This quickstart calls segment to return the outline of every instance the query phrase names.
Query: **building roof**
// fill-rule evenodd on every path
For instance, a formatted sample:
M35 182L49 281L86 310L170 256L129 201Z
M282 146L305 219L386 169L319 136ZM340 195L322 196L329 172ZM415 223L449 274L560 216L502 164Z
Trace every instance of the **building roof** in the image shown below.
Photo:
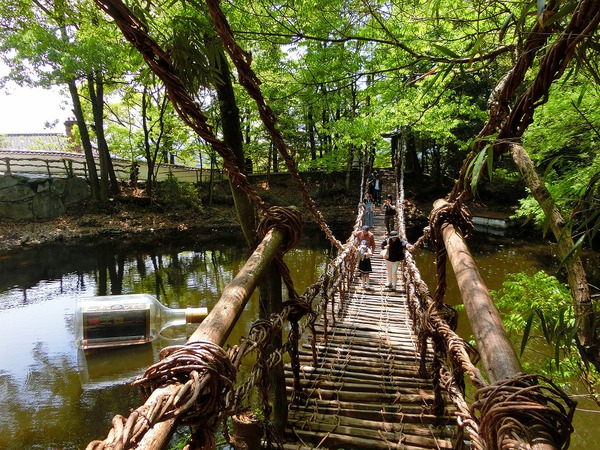
M69 151L69 142L67 136L61 133L34 133L30 134L0 134L0 149L5 150L32 150L55 151Z

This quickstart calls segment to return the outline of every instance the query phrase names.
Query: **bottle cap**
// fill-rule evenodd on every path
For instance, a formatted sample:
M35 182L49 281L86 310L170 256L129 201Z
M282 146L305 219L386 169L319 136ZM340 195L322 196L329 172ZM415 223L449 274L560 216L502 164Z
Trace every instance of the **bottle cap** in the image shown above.
M204 318L208 315L208 311L206 307L199 308L186 308L186 323L198 323L202 322Z

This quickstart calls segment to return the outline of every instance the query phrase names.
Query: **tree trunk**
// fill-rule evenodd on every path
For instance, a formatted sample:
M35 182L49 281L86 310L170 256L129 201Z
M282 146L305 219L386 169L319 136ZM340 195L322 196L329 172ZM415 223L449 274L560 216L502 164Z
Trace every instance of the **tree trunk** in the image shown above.
M81 140L84 151L87 167L88 165L88 180L90 187L92 198L98 201L101 199L100 194L100 188L89 132L84 118L83 111L75 78L70 78L67 83L73 104L73 110L78 126ZM61 22L60 30L63 41L68 43L69 39L66 31L65 20L63 15Z
M147 196L151 198L154 188L154 172L157 152L152 152L150 144L150 136L148 124L148 98L149 96L147 87L145 85L142 94L142 117L143 143L147 166L147 172L145 190Z
M245 162L242 132L239 111L235 98L229 65L223 50L220 46L217 51L219 60L218 66L219 76L215 86L219 102L220 112L222 123L224 141L233 152L236 160L236 164L241 172L245 174ZM249 246L254 245L256 223L255 218L256 214L252 203L244 191L230 181L230 185L240 224L246 240Z
M581 260L577 254L569 255L574 246L570 228L566 224L551 195L538 175L531 159L521 144L513 143L511 147L512 157L516 165L527 185L548 219L550 228L557 242L557 253L560 260L564 262L567 273L567 278L573 298L578 340L588 359L600 370L600 356L599 351L600 347L595 330L595 314L591 299L585 271Z
M271 142L270 149L271 147L271 151L272 165L273 173L277 173L279 172L278 165L278 155L277 150L274 144L272 143Z
M78 125L81 141L84 151L88 172L88 181L90 186L91 194L93 199L99 201L101 200L100 191L100 187L90 138L83 112L75 79L71 79L68 81L68 85L73 105L73 111Z
M108 154L107 146L102 130L100 135L98 134L103 126L103 107L97 102L102 101L103 95L102 89L97 93L97 87L103 86L95 78L95 74L89 73L87 77L88 87L94 120L94 129L96 133L96 137L98 146L98 154L100 165L100 197L103 202L107 201L111 190L109 176L109 171L110 157Z
M348 154L348 158L345 179L345 189L349 191L350 190L352 173L352 169L353 167L356 150L355 146L354 145L350 145Z
M314 161L317 159L316 147L315 132L315 125L313 113L313 106L309 104L308 108L307 119L308 124L309 142L311 160Z
M413 172L417 180L422 180L423 175L423 171L417 153L414 131L411 128L407 129L406 144L406 161L407 169Z

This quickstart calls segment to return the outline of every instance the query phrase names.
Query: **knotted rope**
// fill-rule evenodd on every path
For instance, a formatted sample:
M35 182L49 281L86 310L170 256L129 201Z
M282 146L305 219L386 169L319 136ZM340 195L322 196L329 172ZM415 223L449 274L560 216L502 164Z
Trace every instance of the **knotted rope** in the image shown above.
M173 399L173 407L185 401L179 408L163 413L164 418L186 414L180 419L184 422L189 421L204 426L208 426L206 419L210 420L223 410L225 397L232 388L236 377L236 371L227 354L220 346L208 341L195 341L184 345L170 346L163 349L159 352L160 361L150 367L131 384L139 386L144 396L148 398L155 389L168 385L182 385L181 389ZM203 390L205 391L201 401L197 401Z
M145 404L133 411L127 419L119 415L113 417L113 427L105 441L93 441L88 444L87 450L97 450L107 448L122 450L133 448L150 428L159 421L177 417L183 422L198 425L196 439L201 442L213 442L218 417L225 408L225 397L233 388L236 372L224 350L218 345L205 341L198 341L184 345L167 347L160 352L161 361L148 368L143 375L137 378L133 384L139 386L146 399Z
M570 436L573 430L571 422L575 409L576 402L571 399L549 379L538 375L520 374L512 378L500 381L489 386L481 388L475 393L475 400L471 407L472 416L479 417L479 431L491 450L505 450L517 448L529 448L528 443L532 442L532 436L529 430L534 427L538 430L549 435L558 448L565 449L569 448Z

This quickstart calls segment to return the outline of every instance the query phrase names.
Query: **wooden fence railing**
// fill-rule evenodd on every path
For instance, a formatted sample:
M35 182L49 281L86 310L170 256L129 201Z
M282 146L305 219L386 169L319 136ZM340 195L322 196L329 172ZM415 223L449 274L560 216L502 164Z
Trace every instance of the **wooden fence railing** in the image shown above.
M88 177L88 166L84 155L77 153L42 151L28 151L22 150L16 151L0 150L0 175L25 174L41 174L53 177L68 176ZM156 167L158 181L164 180L170 172L178 181L196 183L210 181L211 169L194 168L178 165L159 163ZM117 178L122 181L130 180L132 168L132 161L120 158L112 158L113 165ZM147 179L148 167L144 161L137 161L138 172L137 179L142 182ZM213 170L214 180L223 180L223 172L220 170ZM96 167L99 171L99 162Z

